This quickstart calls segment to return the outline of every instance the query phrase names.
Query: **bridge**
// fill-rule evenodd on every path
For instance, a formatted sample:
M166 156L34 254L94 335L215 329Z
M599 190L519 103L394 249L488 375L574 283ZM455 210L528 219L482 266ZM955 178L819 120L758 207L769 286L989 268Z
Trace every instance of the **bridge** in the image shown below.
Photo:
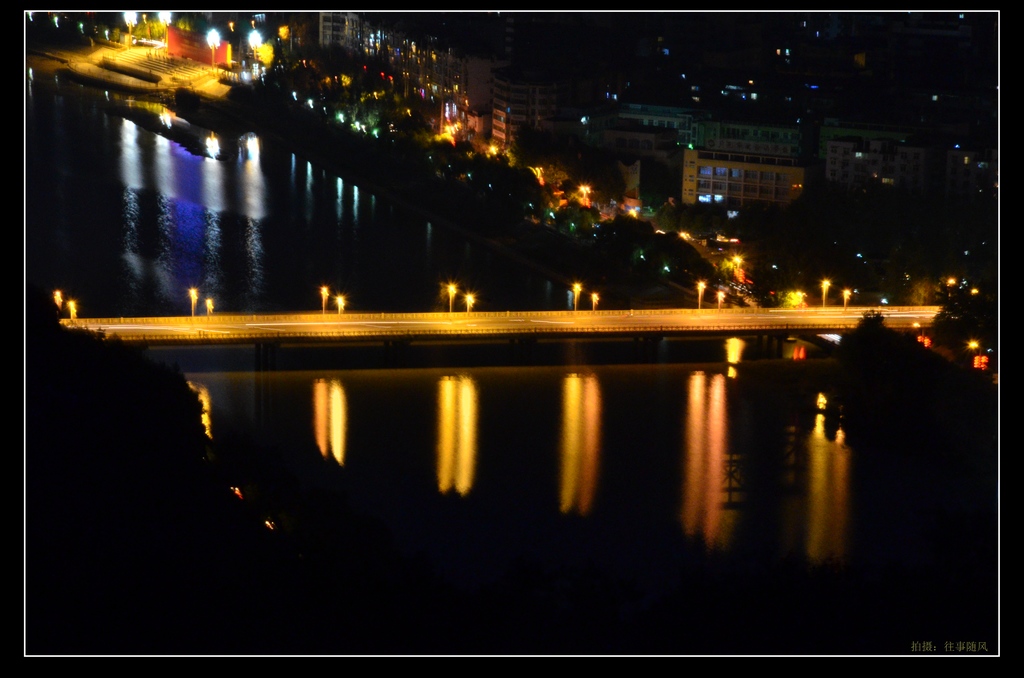
M63 326L89 330L140 348L251 345L256 348L257 368L268 369L278 348L290 347L378 345L387 349L432 343L461 344L487 342L507 342L514 346L571 340L632 340L650 345L667 338L755 337L769 354L781 355L782 342L795 336L839 336L854 329L868 312L882 313L886 326L896 330L923 332L931 326L939 307L833 307L794 309L737 308L545 311L382 313L332 311L267 314L216 313L177 317L95 318L61 319Z

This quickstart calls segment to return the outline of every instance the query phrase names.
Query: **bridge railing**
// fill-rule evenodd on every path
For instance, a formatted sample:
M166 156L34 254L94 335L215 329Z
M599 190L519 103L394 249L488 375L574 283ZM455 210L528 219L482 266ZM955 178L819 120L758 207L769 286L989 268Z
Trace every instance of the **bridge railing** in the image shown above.
M198 324L213 318L219 323L277 323L407 321L421 320L434 322L450 318L488 319L509 317L524 318L625 317L648 317L716 314L748 316L798 312L803 315L833 314L844 309L840 305L802 309L764 308L724 308L720 310L713 306L700 309L639 309L528 311L377 312L294 312L243 314L218 312L210 316L206 314L190 316L97 318L79 318L78 323L113 325L135 325ZM845 313L859 316L867 312L880 312L884 315L900 312L936 313L940 307L936 306L890 307L886 306L850 307L845 308ZM73 327L76 321L62 318L61 323Z

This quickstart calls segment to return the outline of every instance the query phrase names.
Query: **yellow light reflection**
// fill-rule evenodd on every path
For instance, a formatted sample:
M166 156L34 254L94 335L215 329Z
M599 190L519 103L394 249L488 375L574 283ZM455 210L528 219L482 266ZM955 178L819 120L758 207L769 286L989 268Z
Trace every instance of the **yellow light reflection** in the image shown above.
M733 337L726 340L726 356L728 364L735 364L740 362L745 342L739 338Z
M316 443L324 459L333 458L339 466L344 466L347 424L347 402L343 386L339 379L316 379L313 383L313 424Z
M806 517L806 554L811 561L822 562L832 558L842 558L847 555L850 512L850 453L844 442L844 437L838 429L834 440L829 440L826 417L824 413L817 413L815 420L815 425L807 439L808 470L807 506L803 513Z
M564 514L574 510L580 515L588 515L592 507L596 489L600 456L602 408L600 386L597 376L593 374L584 375L572 373L567 375L563 383L563 415L561 441L561 460L560 509Z
M743 498L743 480L737 458L727 453L728 418L725 375L715 374L710 377L701 370L690 375L684 427L683 475L681 522L686 535L692 537L700 536L708 546L728 547L732 537L734 514L725 512L725 507L733 505Z
M443 376L438 383L437 401L438 411L437 468L438 489L443 495L453 488L461 495L466 496L471 489L474 481L477 450L478 413L478 396L476 382L469 375Z
M209 392L206 386L195 382L188 382L189 387L196 393L202 405L201 421L203 425L207 437L212 439L211 416L210 418L211 406L211 401Z

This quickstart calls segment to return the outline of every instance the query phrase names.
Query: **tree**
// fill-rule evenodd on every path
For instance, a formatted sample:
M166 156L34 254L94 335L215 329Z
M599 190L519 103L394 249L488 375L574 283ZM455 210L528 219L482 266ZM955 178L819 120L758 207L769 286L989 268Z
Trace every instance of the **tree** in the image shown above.
M262 63L265 69L270 69L274 62L275 56L273 45L267 42L265 42L257 47L256 52L258 60Z

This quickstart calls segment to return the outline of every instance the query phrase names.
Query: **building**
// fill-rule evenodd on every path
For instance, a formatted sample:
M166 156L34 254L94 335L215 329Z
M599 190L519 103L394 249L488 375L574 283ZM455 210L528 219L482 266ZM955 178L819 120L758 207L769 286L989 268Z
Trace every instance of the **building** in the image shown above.
M507 67L496 71L494 77L492 126L492 137L495 143L506 149L510 146L518 129L524 126L540 129L542 120L555 117L561 108L570 100L571 88L569 81L556 75Z
M864 142L871 140L888 140L896 142L905 142L911 137L925 132L926 128L922 126L896 125L892 124L850 121L832 117L824 119L819 129L817 155L821 159L827 159L829 143L835 139L858 139Z
M760 155L705 149L687 148L683 154L682 204L720 204L733 210L745 206L774 204L786 206L799 197L808 181L815 181L822 172L817 162L807 163L794 157Z
M715 120L699 120L694 123L693 145L699 148L733 153L792 158L807 157L814 150L806 148L802 127L796 123L777 123L754 121Z
M695 122L710 119L710 114L707 110L677 106L630 102L621 102L619 109L619 118L624 121L633 121L642 126L672 130L676 131L678 143L685 146L695 143Z
M998 148L979 150L966 149L958 146L945 152L943 189L946 196L955 199L970 200L982 196L993 196L998 190Z
M677 133L673 130L664 128L643 126L630 121L603 130L603 146L621 156L650 158L667 165L678 155L680 149Z
M934 179L937 154L934 149L921 145L901 143L891 139L877 139L865 140L859 137L832 138L827 144L824 174L827 181L843 185L849 188L858 188L874 182L900 189L913 194L920 195L931 192L936 188Z

